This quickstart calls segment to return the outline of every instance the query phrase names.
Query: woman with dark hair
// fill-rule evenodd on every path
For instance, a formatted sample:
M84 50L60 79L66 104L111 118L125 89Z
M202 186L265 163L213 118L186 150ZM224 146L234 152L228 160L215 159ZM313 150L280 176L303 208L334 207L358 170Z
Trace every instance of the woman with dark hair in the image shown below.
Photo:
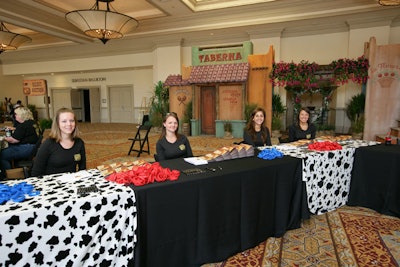
M40 147L34 160L32 171L32 176L46 175L51 174L69 172L74 172L86 169L86 159L84 142L79 136L79 131L76 124L76 118L74 113L71 109L65 108L61 108L57 112L52 124L51 130L49 136Z
M315 125L310 122L310 111L308 108L302 107L304 108L301 108L297 119L295 124L291 125L289 128L289 142L292 142L303 139L314 139L316 134L316 129Z
M163 125L162 132L159 139L156 144L156 154L157 161L178 158L184 158L193 156L191 147L189 141L186 136L178 133L179 121L176 112L170 112L172 113L167 113L163 120Z
M4 138L9 144L8 148L2 149L0 156L0 170L1 168L0 178L5 178L5 172L7 169L11 169L11 161L14 160L25 159L31 157L38 139L38 127L34 120L31 112L28 108L24 107L20 107L15 110L15 118L18 123L15 128L13 127L7 127L8 132L13 130L10 136Z
M251 145L255 147L266 146L271 146L271 140L270 133L269 129L265 125L265 121L266 113L263 108L257 107L251 114L251 116L245 128L243 133L244 143Z

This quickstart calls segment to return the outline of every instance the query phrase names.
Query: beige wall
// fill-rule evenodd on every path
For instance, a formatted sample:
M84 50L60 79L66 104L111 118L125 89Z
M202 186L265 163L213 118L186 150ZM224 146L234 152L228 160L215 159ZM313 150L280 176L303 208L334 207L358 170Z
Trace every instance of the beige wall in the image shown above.
M129 54L118 56L39 62L34 62L27 64L21 64L1 65L0 82L1 82L0 99L11 97L15 101L24 97L22 93L22 79L47 79L49 88L67 87L76 88L88 86L100 86L102 103L102 121L108 122L108 102L107 87L118 85L133 85L135 98L133 102L136 109L140 107L143 97L150 97L153 90L153 84L159 80L163 80L170 74L179 74L182 65L191 66L191 47L182 45L178 44L170 44L164 47L156 47L152 53ZM316 34L301 36L285 36L281 29L249 33L249 40L253 42L254 54L267 54L270 45L274 46L275 54L275 61L291 61L298 62L302 60L314 61L319 64L327 64L333 60L346 57L355 58L362 55L364 51L364 43L369 41L370 37L375 37L379 45L400 43L400 26L381 25L368 27L355 25L350 25L348 31L328 34ZM347 100L360 91L360 87L351 83L337 89L334 106L337 113L336 120L342 131L346 131L346 118L343 112ZM107 77L106 81L98 83L89 82L77 83L71 82L72 78L103 77ZM280 93L285 101L286 91L276 87L275 91Z

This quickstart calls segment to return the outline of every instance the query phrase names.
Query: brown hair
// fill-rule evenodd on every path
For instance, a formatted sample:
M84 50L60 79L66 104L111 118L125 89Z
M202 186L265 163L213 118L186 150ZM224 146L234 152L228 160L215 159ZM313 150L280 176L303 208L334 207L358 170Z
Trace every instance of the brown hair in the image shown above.
M70 113L74 115L75 127L74 131L72 132L71 137L72 140L78 137L79 137L80 133L78 129L78 127L76 123L76 118L75 114L72 109L66 108L62 108L58 110L53 120L51 130L49 136L49 138L55 139L56 142L60 142L61 140L61 131L59 125L60 115L63 113Z
M249 119L246 126L246 130L249 134L254 142L256 138L255 123L253 120L257 112L262 112L264 116L264 120L261 126L261 135L263 143L267 142L266 141L267 136L266 135L266 128L265 123L266 113L264 109L260 107L257 107L257 108L253 110Z
M164 125L164 124L169 117L173 117L177 120L178 124L178 126L175 132L176 137L179 138L179 136L180 136L178 132L179 128L179 120L177 114L174 112L169 112L168 114L167 112L163 119L162 126L162 131L159 139L161 139L166 136L166 129Z
M300 117L299 119L300 113L301 111L305 111L309 116L308 121L307 119L307 124L310 124L311 115L311 111L306 107L301 107L297 115L296 124L297 127L300 127Z

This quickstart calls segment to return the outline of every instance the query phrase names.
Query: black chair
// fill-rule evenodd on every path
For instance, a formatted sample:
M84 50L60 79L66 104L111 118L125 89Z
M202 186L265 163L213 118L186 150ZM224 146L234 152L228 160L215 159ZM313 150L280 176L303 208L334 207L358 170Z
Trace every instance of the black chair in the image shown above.
M44 135L40 134L38 140L35 145L34 149L30 157L26 159L15 160L13 164L14 168L22 168L24 173L24 178L27 178L31 176L31 170L33 165L33 161L38 151L43 140L43 136Z
M134 138L129 138L127 139L132 141L132 143L128 152L128 156L133 151L138 152L137 158L138 156L139 158L141 153L146 152L150 155L150 150L148 137L151 127L151 125L140 125L138 129ZM136 142L140 143L139 144L139 149L135 148L134 147ZM147 150L144 149L144 147L147 143Z

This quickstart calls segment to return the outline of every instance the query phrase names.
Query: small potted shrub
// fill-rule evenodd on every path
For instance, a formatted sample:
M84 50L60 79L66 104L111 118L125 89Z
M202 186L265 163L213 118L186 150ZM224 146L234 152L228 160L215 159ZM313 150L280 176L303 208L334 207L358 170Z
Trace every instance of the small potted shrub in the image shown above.
M281 118L285 111L286 111L286 107L283 104L281 98L279 94L273 94L272 99L272 122L271 126L272 136L274 137L278 137L278 139L281 135L280 132L282 128L282 123Z

